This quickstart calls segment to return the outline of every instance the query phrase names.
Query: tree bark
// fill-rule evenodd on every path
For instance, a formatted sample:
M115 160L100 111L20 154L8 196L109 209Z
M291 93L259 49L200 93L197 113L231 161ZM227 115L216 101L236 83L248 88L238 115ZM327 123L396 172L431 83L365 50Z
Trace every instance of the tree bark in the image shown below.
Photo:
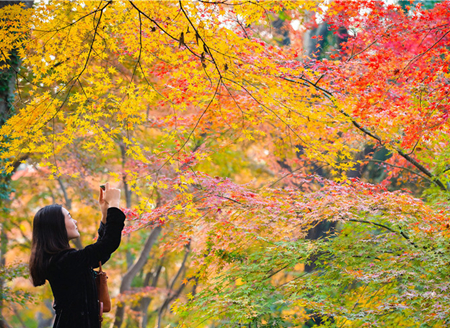
M119 146L121 151L122 163L122 177L123 187L125 194L126 202L126 206L127 208L131 208L132 204L131 199L131 191L127 182L127 178L125 174L126 156L126 149L124 144L120 142ZM127 250L125 256L126 256L127 268L128 269L131 267L133 260L132 256L130 251ZM127 242L131 241L130 240L130 235L128 235L127 238Z
M0 263L2 269L4 267L6 263L5 258L5 254L7 250L7 243L8 241L5 229L5 226L2 222L1 226L0 239L1 246ZM4 279L0 277L0 286L1 290L0 295L0 328L4 328L9 327L9 326L3 316L3 301L4 297L3 293Z
M151 302L152 298L150 297L145 297L141 300L140 305L140 310L142 314L142 317L140 325L141 328L146 328L148 321L148 308ZM152 287L156 287L160 276L161 271L163 267L163 261L161 261L156 270L152 276L152 281L150 285ZM147 281L147 278L143 286L145 287L149 285L149 278ZM150 275L147 277L150 278Z
M37 328L48 328L52 326L53 325L54 315L48 318L45 318L43 314L44 313L39 312L37 315L38 324ZM45 299L44 302L45 306L53 313L52 303L50 299Z
M307 39L305 40L307 52L307 56L312 59L319 59L322 53L325 44L325 40L328 34L328 23L322 23L315 29L309 31L309 33L306 33ZM315 37L314 39L311 37Z
M279 39L276 40L279 45L281 46L285 46L290 45L289 31L286 27L285 20L283 19L280 16L272 22L272 25Z
M182 283L176 292L172 294L175 283L178 279L183 271L184 271L188 256L189 256L190 250L190 244L188 244L186 248L186 251L181 265L179 269L173 279L169 287L167 296L164 302L158 311L157 328L161 328L161 324L162 316L165 310L172 301L177 297L178 297L181 292L184 288L185 285Z
M61 178L59 177L57 180L63 193L64 198L65 202L65 206L68 211L71 211L72 207L72 201L70 197L68 195L67 190ZM76 249L82 249L83 247L80 236L79 238L78 236L77 238L73 240L73 242L75 245Z
M138 259L128 270L122 279L120 289L120 293L124 293L130 289L133 278L141 271L143 267L146 263L151 249L155 243L162 229L160 225L152 230L146 241ZM122 325L124 316L125 308L125 304L120 304L117 308L113 328L120 328Z
M7 63L11 66L0 71L0 128L14 113L14 109L13 104L15 92L16 73L20 64L20 59L16 51L15 51L10 54L10 58ZM6 265L5 258L5 254L7 250L7 245L8 241L7 236L7 224L8 208L6 207L10 196L10 181L12 174L1 173L0 176L0 208L1 212L0 233L1 242L0 251L0 270ZM0 276L0 328L9 327L3 315L4 299L4 287L5 281ZM7 6L17 4L24 3L27 7L31 7L34 1L2 1L0 4L0 9ZM14 166L16 170L18 165ZM2 58L0 62L4 62Z

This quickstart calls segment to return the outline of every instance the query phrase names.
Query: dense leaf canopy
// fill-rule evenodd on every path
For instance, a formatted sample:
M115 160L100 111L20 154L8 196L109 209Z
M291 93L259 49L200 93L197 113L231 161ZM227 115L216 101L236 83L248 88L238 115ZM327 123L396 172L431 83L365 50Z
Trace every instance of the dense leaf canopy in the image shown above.
M449 117L450 1L423 8L420 3L407 7L378 1L180 1L54 1L37 3L29 10L18 5L2 8L0 25L2 68L6 68L13 53L23 59L17 74L16 113L1 127L0 142L5 172L12 172L20 162L37 167L50 178L97 183L102 178L126 182L137 199L135 207L128 204L128 232L161 226L165 234L160 243L164 254L190 245L192 269L182 284L198 284L197 291L177 300L172 307L181 327L250 324L257 326L300 327L313 317L326 326L398 326L444 325L450 316L449 271ZM320 35L312 37L329 45L305 56L306 41L279 46L273 21L277 18L284 20L284 28L294 39L323 24L343 42L334 44ZM354 172L379 162L386 173L377 186L355 176ZM334 226L318 239L309 238L311 230L325 220ZM384 160L359 155L367 148L388 153ZM118 148L127 159L120 168ZM97 168L104 163L107 172Z

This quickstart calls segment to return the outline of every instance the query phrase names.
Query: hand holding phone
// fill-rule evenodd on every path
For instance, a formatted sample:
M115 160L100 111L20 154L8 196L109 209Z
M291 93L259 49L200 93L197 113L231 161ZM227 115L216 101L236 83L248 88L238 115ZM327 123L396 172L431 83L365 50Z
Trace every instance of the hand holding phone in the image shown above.
M100 187L102 190L102 199L108 203L108 208L111 207L119 207L120 199L120 189L114 188L110 188L108 183L107 182L104 186L104 190L101 185Z
M104 184L99 186L101 187L100 188L98 202L100 206L102 215L102 222L106 224L106 220L107 212L109 206L108 202L104 199L105 190L106 188Z

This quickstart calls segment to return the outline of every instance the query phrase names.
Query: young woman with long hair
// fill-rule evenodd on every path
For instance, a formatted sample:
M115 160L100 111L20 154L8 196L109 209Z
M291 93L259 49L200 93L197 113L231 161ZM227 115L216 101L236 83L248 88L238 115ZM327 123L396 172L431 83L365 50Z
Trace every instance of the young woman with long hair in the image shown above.
M34 216L31 254L29 265L30 273L34 286L43 285L48 279L54 296L54 308L56 315L53 328L100 328L99 305L93 268L99 267L99 262L105 263L119 246L124 225L125 215L119 208L120 189L110 188L107 182L104 192L100 187L99 203L102 213L102 220L100 224L97 241L81 250L72 249L69 245L69 241L80 236L75 221L67 210L60 205L50 205L40 209Z

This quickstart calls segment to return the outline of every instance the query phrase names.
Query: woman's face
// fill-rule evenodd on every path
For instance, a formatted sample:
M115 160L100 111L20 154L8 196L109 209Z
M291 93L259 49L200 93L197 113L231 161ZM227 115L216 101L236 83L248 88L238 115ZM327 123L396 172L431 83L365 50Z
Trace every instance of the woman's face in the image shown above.
M79 233L76 225L77 221L73 219L68 211L64 208L62 208L62 211L65 218L65 225L67 232L68 238L69 240L74 239L80 236L80 233Z

